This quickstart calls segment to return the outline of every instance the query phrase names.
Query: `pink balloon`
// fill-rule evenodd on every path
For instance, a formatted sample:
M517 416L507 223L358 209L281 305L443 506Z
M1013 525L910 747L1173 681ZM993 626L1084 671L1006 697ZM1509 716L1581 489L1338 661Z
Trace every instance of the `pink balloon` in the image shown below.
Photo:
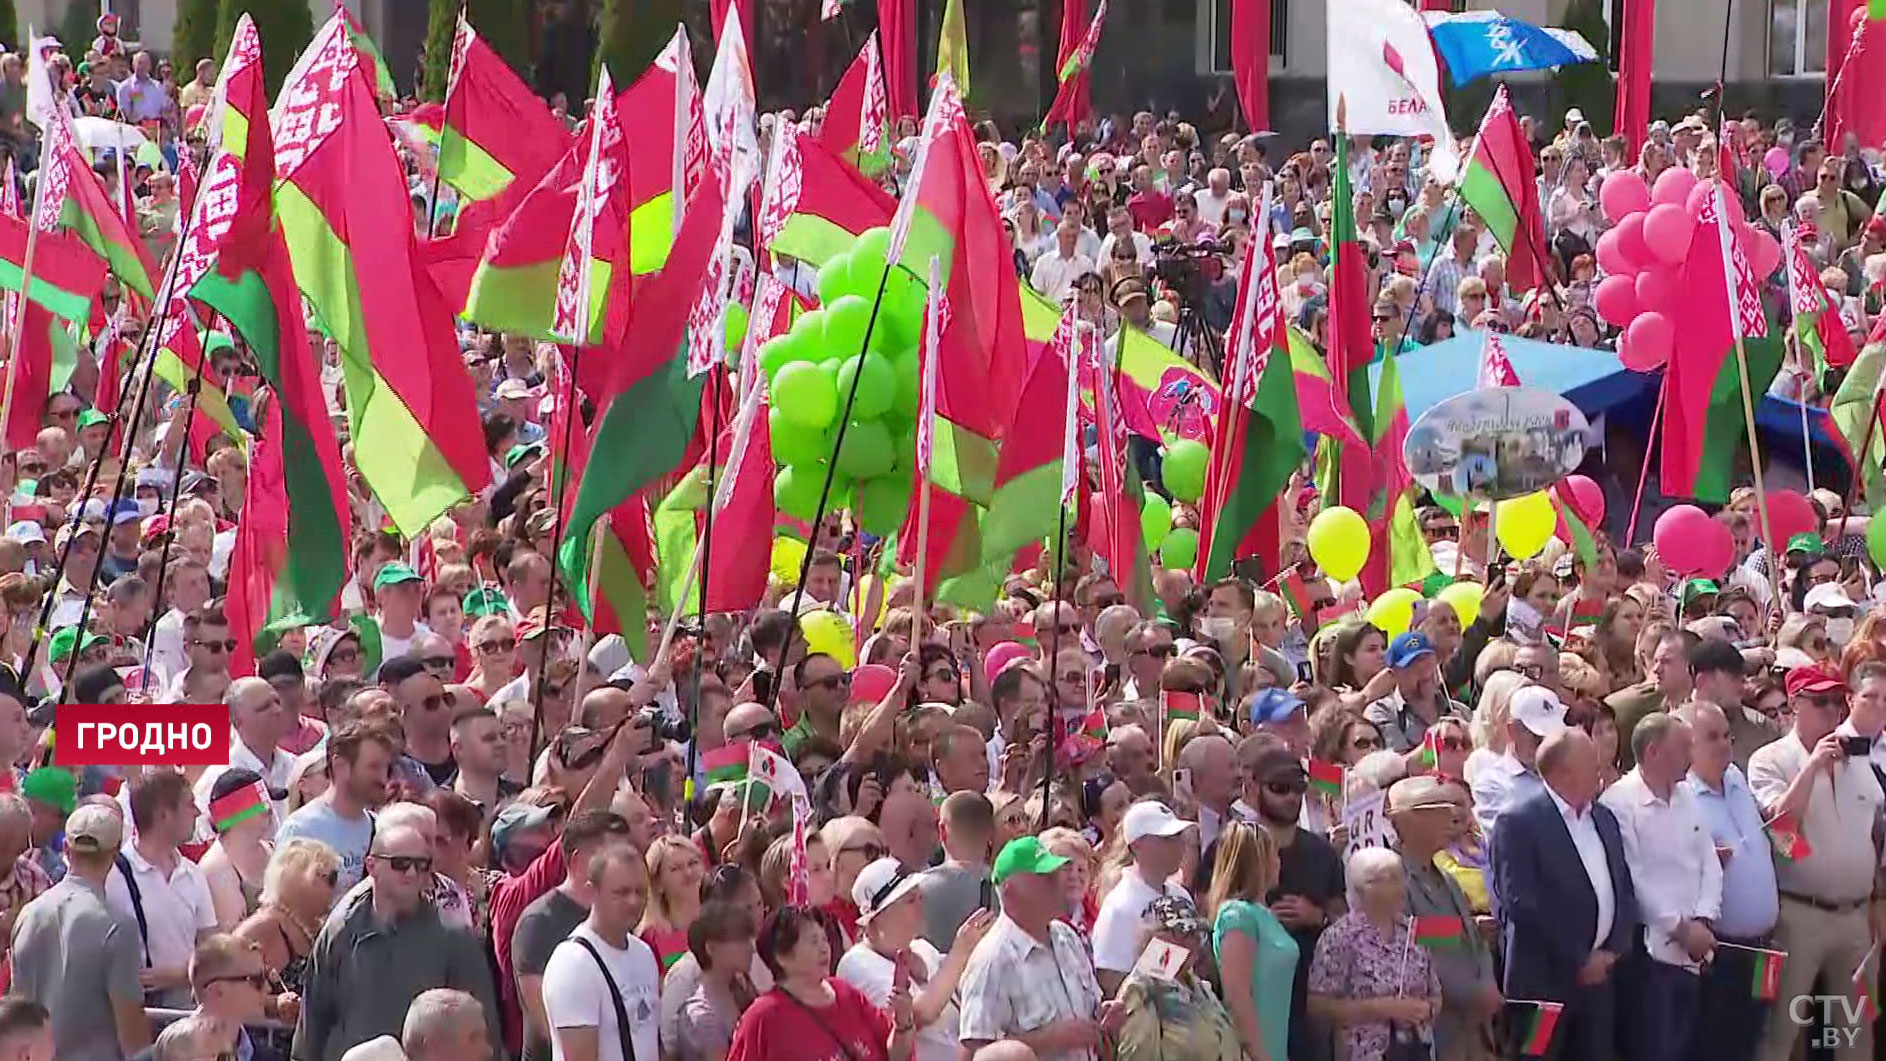
M1604 216L1615 225L1629 214L1647 209L1651 204L1650 190L1639 173L1633 170L1623 170L1612 174L1604 180L1599 193L1600 205Z
M1646 215L1643 225L1644 239L1656 259L1660 262L1672 265L1680 264L1687 258L1691 241L1696 226L1694 221L1681 206L1658 202Z
M1758 279L1769 277L1781 264L1782 250L1777 240L1766 231L1745 225L1739 235L1743 248Z
M1740 198L1733 189L1719 181L1712 180L1708 182L1699 181L1691 190L1685 200L1685 211L1692 218L1700 221L1709 197L1709 191L1712 185L1722 188L1722 199L1732 222L1738 225L1742 223L1745 217Z
M1674 340L1674 327L1666 316L1657 312L1641 312L1626 328L1634 364L1626 363L1635 371L1646 371L1666 363L1672 351Z
M1633 270L1644 268L1656 260L1646 241L1646 224L1647 212L1640 212L1628 216L1616 226L1617 248L1625 260L1633 265Z
M897 672L890 667L880 664L863 664L852 670L848 699L852 703L880 703L896 684Z
M985 672L985 680L993 682L994 678L1015 661L1024 661L1030 658L1032 654L1028 648L1020 643L1010 641L999 643L991 648L984 656Z
M1628 324L1638 311L1638 298L1632 277L1628 275L1610 275L1599 283L1593 294L1593 306L1603 319L1615 326L1622 327Z
M1653 203L1683 206L1697 182L1694 172L1683 167L1671 167L1658 176L1652 189L1652 199Z
M1769 149L1763 156L1762 164L1765 171L1773 178L1778 178L1787 172L1790 162L1788 151L1784 147L1777 146Z
M1694 536L1692 548L1695 554L1691 560L1696 574L1713 578L1721 576L1734 562L1734 546L1732 533L1725 524L1712 519L1706 521Z
M1608 277L1627 277L1636 271L1636 265L1625 257L1619 246L1619 236L1617 228L1611 228L1600 235L1595 247L1597 263Z
M1699 508L1693 505L1681 504L1672 507L1659 516L1653 530L1653 540L1663 564L1681 574L1689 574L1708 569L1697 562L1697 546L1713 521Z
M1783 489L1766 491L1766 512L1770 530L1776 542L1784 543L1797 534L1815 532L1818 528L1818 518L1808 499L1798 492Z
M1573 474L1564 478L1559 485L1560 499L1570 506L1583 522L1594 528L1603 523L1607 510L1603 490L1592 478L1581 474Z
M1679 288L1671 270L1657 268L1641 271L1634 279L1637 308L1641 311L1668 314L1675 308L1679 298Z

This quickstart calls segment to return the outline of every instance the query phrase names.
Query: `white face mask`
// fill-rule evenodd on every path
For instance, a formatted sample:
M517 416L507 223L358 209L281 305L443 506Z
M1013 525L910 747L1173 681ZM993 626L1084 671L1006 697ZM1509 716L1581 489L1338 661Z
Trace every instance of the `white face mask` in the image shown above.
M1235 619L1228 617L1204 617L1199 620L1199 631L1202 636L1216 642L1225 643L1235 634L1237 623Z
M158 507L158 499L153 497L137 498L136 502L140 515L147 518L156 514Z
M1833 617L1825 620L1826 632L1831 643L1836 646L1843 647L1848 643L1852 636L1855 622L1851 617Z
M1243 223L1246 219L1246 211L1235 208L1226 210L1228 220L1233 223Z

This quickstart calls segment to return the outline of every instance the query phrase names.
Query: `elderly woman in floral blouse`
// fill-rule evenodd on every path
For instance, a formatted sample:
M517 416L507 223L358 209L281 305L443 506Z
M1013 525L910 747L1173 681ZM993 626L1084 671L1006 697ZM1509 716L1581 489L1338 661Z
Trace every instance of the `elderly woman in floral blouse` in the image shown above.
M1347 865L1348 912L1326 929L1316 946L1309 977L1309 1012L1338 1027L1338 1061L1382 1061L1394 1049L1397 1056L1431 1056L1432 1021L1441 1006L1440 986L1425 948L1410 938L1414 928L1406 914L1405 879L1398 854L1382 847L1356 851Z

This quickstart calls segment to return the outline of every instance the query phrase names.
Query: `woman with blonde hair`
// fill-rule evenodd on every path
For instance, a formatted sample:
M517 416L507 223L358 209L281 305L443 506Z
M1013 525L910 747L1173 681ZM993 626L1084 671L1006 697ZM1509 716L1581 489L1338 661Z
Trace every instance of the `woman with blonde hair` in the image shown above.
M1093 888L1097 860L1095 850L1081 833L1075 829L1052 827L1042 832L1039 837L1041 847L1050 854L1068 859L1067 864L1057 872L1061 880L1068 913L1065 920L1074 927L1091 949L1090 931L1099 911Z
M474 622L466 639L472 657L472 671L464 683L477 690L487 700L516 678L521 669L514 627L509 618L502 615L484 615Z
M297 1019L314 945L326 916L334 904L342 862L334 849L317 840L297 836L277 846L265 871L258 908L236 928L234 935L259 947L271 981L264 1012L268 1017L293 1026Z
M1298 943L1265 904L1270 893L1278 884L1281 857L1274 838L1263 828L1240 820L1228 823L1219 838L1205 912L1212 925L1211 942L1229 1012L1246 1056L1255 1061L1286 1061L1292 993L1299 954Z
M637 934L654 953L663 973L688 952L687 928L700 913L703 860L699 849L690 838L674 835L655 837L645 855L648 878L648 900Z
M1613 691L1641 681L1643 676L1636 659L1636 640L1644 625L1645 609L1639 601L1627 593L1610 599L1605 605L1597 625L1595 649L1602 659Z
M330 784L327 750L324 745L297 757L286 779L286 795L284 803L284 814L290 814L325 793Z
M1475 708L1472 727L1475 749L1466 759L1463 769L1469 784L1479 772L1500 758L1505 752L1508 744L1506 726L1511 697L1516 690L1529 682L1524 676L1510 670L1502 670L1489 675L1481 686L1481 692Z

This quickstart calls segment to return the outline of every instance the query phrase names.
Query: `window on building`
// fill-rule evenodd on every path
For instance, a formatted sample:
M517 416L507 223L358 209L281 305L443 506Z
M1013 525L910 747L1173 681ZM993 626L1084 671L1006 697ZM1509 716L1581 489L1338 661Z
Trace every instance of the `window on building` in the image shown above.
M1204 53L1209 59L1209 73L1232 73L1231 50L1231 15L1233 0L1198 0L1198 27L1204 38ZM1270 68L1274 74L1286 68L1290 0L1270 0Z
M1820 75L1825 73L1825 49L1828 0L1770 0L1770 29L1768 45L1768 68L1770 76L1780 77Z

